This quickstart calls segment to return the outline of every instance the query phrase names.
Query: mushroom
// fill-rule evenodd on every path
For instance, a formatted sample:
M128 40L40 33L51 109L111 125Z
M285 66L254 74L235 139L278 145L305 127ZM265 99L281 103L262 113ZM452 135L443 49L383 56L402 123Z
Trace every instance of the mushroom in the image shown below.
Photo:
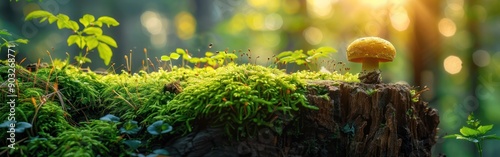
M394 46L388 41L378 37L363 37L365 38L360 38L354 41L348 46L347 51L347 55L348 61L362 63L362 71L360 74L359 78L361 82L371 84L380 83L381 79L379 67L379 62L390 62L394 59L396 52Z

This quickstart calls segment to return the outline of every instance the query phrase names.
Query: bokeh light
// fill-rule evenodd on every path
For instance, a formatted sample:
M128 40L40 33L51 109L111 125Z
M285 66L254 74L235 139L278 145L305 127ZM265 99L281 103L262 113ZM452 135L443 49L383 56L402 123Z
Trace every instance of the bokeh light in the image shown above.
M487 51L483 50L477 50L479 51L475 51L472 55L473 63L480 67L484 67L489 65L490 63L490 55Z
M141 23L147 30L151 35L160 34L163 30L164 32L163 28L164 28L160 19L161 18L159 14L153 11L145 11L141 16Z
M186 12L182 12L178 14L177 14L175 18L175 22L177 30L177 34L180 39L186 40L191 38L194 34L196 30L196 22L194 18L190 13Z
M267 29L272 30L276 30L280 29L283 24L283 20L281 16L281 15L274 13L272 14L270 14L265 17L265 24L264 24Z
M304 37L308 43L312 45L316 45L320 43L323 39L323 34L321 30L315 27L307 27L309 28L305 29L303 33Z
M454 35L455 34L457 29L455 24L451 19L447 18L444 18L440 20L438 24L439 31L442 35L446 37L450 37Z
M332 4L336 2L337 1L327 0L308 0L307 3L307 10L310 16L318 18L327 18L332 12Z
M391 9L390 16L390 20L393 27L394 28L399 31L403 31L407 29L410 23L410 20L408 16L407 12L405 8L401 6L397 7L393 7L395 8Z
M459 57L452 55L451 55L446 58L445 59L443 63L445 71L451 74L455 74L459 73L462 69L462 61Z

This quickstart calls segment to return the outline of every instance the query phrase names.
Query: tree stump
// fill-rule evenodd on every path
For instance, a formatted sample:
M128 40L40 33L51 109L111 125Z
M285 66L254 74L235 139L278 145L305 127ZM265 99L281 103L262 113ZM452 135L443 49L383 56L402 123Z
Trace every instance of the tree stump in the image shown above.
M431 148L436 143L437 127L439 123L438 111L429 107L427 103L422 101L412 101L411 86L404 84L379 84L345 83L330 81L309 81L307 98L310 104L318 106L319 110L304 109L293 119L282 126L283 131L279 134L271 128L262 128L256 136L243 141L235 141L224 136L223 131L212 128L192 133L185 137L179 139L167 148L176 156L279 156L322 156L326 157L335 156L357 157L362 156L414 156L418 157L425 156L431 156Z

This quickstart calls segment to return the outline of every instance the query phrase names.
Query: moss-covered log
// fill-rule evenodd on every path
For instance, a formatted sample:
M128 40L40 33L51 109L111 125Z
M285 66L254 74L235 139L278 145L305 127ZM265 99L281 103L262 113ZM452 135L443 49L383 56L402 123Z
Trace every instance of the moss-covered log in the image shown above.
M330 81L309 81L307 98L310 104L319 107L319 110L307 110L281 126L276 126L272 128L261 128L254 137L243 141L230 140L219 130L213 128L195 132L177 140L168 148L174 155L183 156L431 156L431 148L436 142L437 129L439 118L436 110L429 107L427 103L422 101L415 101L410 85L402 84L379 84L345 83ZM276 132L276 127L282 127L282 133Z

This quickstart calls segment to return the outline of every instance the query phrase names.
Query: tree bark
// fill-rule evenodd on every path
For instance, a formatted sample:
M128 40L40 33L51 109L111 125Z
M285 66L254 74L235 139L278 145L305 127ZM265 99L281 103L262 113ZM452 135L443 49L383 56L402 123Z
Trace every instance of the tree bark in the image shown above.
M241 141L230 140L219 130L211 128L192 133L185 137L178 140L167 149L175 156L326 156L344 156L348 157L367 156L431 156L431 148L436 143L437 127L439 123L439 118L436 110L429 107L425 101L412 101L411 86L404 84L377 84L345 83L329 81L314 81L309 83L307 98L310 104L317 106L319 110L302 109L300 114L293 120L283 125L283 131L280 135L271 128L261 128L255 137Z

